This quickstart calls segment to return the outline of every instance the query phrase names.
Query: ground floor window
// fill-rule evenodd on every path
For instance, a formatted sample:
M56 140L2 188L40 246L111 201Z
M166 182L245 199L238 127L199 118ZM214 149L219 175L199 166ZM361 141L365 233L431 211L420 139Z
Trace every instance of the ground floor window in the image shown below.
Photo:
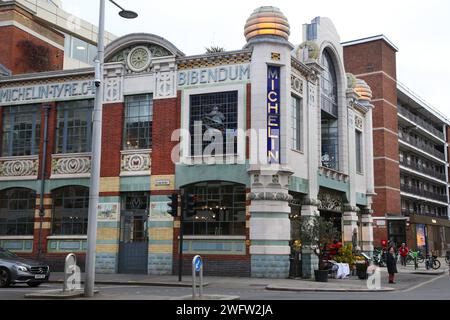
M0 192L0 236L29 236L33 235L34 229L34 220L36 201L36 194L33 190L22 188L13 188L15 189L10 189Z
M184 191L197 196L197 203L196 205L197 213L194 217L186 218L184 226L184 235L245 235L246 211L246 195L245 186L239 184L224 182L206 182L185 187Z
M88 217L89 195L89 188L80 186L70 186L57 189L52 192L53 204L52 235L87 235Z

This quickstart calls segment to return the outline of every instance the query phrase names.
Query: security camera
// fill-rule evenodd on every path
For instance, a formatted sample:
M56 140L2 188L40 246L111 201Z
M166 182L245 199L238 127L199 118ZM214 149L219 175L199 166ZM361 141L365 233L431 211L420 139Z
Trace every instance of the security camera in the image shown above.
M95 85L97 88L100 87L101 83L101 80L99 79L95 79L94 81Z

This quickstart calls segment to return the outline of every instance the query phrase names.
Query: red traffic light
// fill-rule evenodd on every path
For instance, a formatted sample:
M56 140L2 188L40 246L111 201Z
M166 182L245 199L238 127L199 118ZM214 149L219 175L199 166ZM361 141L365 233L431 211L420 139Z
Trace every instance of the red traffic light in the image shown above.
M387 240L382 240L381 243L382 246L385 247L387 246Z

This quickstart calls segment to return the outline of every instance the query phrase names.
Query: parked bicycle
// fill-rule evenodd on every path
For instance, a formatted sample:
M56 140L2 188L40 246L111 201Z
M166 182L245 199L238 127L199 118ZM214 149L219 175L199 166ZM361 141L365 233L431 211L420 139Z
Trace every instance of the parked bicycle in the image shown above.
M406 264L414 264L415 259L417 258L417 263L422 263L425 261L425 257L423 255L422 251L418 250L417 251L411 250L410 250L408 254L406 262L408 263Z
M450 265L450 251L447 251L446 253L445 262Z
M436 270L440 268L441 266L441 264L436 255L428 255L426 260L425 263L427 269L431 269Z
M375 249L373 255L373 260L374 264L380 267L382 267L386 266L386 254L385 250Z

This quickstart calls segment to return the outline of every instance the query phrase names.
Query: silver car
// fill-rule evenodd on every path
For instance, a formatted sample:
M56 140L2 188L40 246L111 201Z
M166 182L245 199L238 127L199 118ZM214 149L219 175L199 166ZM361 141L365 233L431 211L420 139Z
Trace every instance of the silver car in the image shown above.
M25 283L31 287L36 287L41 284L49 281L50 274L50 270L49 266L36 261L22 258L5 249L0 248L0 288L9 286L12 284L16 284Z

